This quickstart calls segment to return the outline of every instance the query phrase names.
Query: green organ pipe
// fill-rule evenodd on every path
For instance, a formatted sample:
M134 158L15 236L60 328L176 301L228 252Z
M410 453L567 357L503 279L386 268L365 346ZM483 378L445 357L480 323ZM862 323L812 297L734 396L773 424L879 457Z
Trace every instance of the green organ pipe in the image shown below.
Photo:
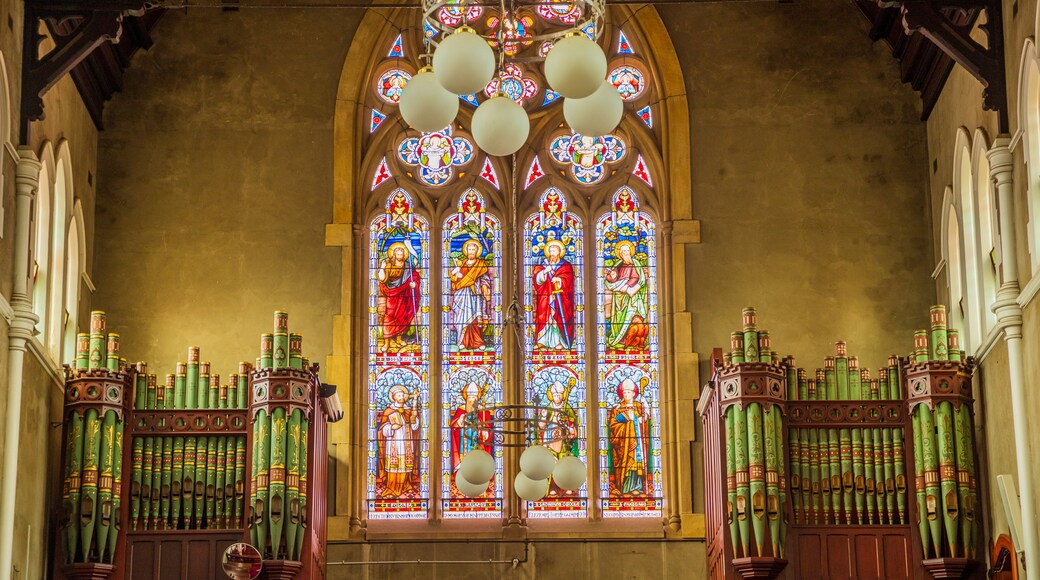
M736 512L740 537L741 555L750 556L750 536L751 532L750 523L750 503L748 437L748 431L747 410L741 409L738 404L729 408L734 414L734 429L735 437L732 442L735 448L736 487L737 491L736 504Z
M98 500L97 510L99 514L96 527L96 553L99 557L107 552L106 547L108 542L110 529L112 525L113 475L114 453L116 444L115 439L116 411L109 410L104 413L101 429L99 461Z
M96 409L87 409L84 423L84 442L82 472L82 485L80 497L80 547L85 558L89 558L97 521L98 485L101 436L101 420Z
M273 410L270 426L270 490L268 508L270 527L270 544L274 559L279 559L285 522L284 517L286 482L286 447L287 423L286 412L284 408L278 407Z
M82 460L84 444L84 417L78 413L72 412L69 434L68 455L66 460L68 476L68 482L66 486L66 507L69 519L65 534L67 561L70 563L76 560L79 543L79 533L80 529L79 520L80 500L82 481Z
M199 347L190 347L188 353L188 361L186 371L185 390L186 388L186 408L191 409L201 408L201 405L198 399L199 371Z
M724 434L726 445L725 450L727 493L727 522L734 550L741 546L740 533L736 516L737 489L736 462L735 428L734 426L736 413L734 408L730 407L725 414L725 429Z
M192 522L194 510L194 491L195 471L197 455L197 438L193 436L189 436L185 438L185 443L182 492L181 515L183 522L183 529L189 529L193 527Z
M181 529L182 513L182 504L185 451L185 442L184 437L173 437L173 449L171 475L171 527L174 529Z
M197 440L196 452L194 497L193 504L194 508L193 517L193 526L198 529L204 528L205 517L206 513L206 491L208 464L209 437L199 437Z

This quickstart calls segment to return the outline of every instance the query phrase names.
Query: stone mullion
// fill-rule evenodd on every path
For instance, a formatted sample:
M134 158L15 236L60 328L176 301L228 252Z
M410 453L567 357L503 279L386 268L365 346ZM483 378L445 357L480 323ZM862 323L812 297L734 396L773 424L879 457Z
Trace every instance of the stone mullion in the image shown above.
M442 269L443 239L443 222L431 219L429 239L430 268L428 286L430 294L430 311L427 321L430 340L429 349L429 426L430 432L429 443L428 471L430 500L429 519L436 522L441 520L443 516L441 504L442 494L442 454L441 443L443 435L442 429L443 373L442 361L443 317L442 307L443 299L441 278L444 274Z
M590 214L583 224L583 234L584 311L586 344L584 356L586 367L586 457L587 476L586 486L589 505L587 518L591 521L598 521L602 519L602 510L600 504L600 478L599 461L601 449L605 449L606 443L600 440L599 419L599 361L602 354L599 350L598 334L599 314L599 287L596 268L598 252L596 236L596 222Z
M502 382L503 404L519 404L524 402L523 343L517 340L516 330L521 327L503 324L501 330ZM516 237L518 233L512 226L512 215L503 211L502 238L502 272L500 272L502 286L502 319L504 323L509 313L505 310L515 297L522 307L521 295L523 285L518 288L514 285L516 278L512 265L517 265L522 271L523 263L515 261L520 254ZM503 521L506 528L518 529L523 519L521 499L513 492L512 482L517 472L519 456L515 448L505 447L503 451L503 476L502 480L504 513Z

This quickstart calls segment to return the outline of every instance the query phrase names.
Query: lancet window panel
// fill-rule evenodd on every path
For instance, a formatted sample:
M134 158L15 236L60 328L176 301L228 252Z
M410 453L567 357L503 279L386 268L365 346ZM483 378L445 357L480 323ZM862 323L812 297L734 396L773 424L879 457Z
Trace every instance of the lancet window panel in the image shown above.
M658 368L658 319L655 227L652 218L639 211L637 194L631 188L621 187L612 198L612 210L596 221L597 329L600 445L599 450L600 503L604 517L657 516L661 515L663 500L661 485L660 399Z
M587 453L587 408L585 360L585 291L583 269L583 228L579 218L567 210L567 199L559 189L550 186L541 196L537 212L525 221L523 250L525 286L525 346L524 379L526 401L540 410L534 411L536 428L532 443L545 445L558 458L571 454L586 462ZM588 508L587 483L574 492L562 489L550 479L546 498L527 504L528 516L534 518L586 517Z
M369 255L370 286L369 297L369 427L367 501L368 517L376 519L414 519L428 517L430 494L429 457L430 392L429 263L429 224L425 217L415 213L412 197L399 188L388 196L384 214L375 218L371 225Z
M499 219L485 211L485 200L477 190L470 188L460 195L455 212L443 223L442 284L442 426L441 456L442 462L442 512L446 518L496 518L502 515L504 475L503 449L493 441L492 409L503 402L502 386L502 300L501 281L502 245ZM462 458L473 449L483 449L495 458L495 473L484 495L474 498L466 497L454 484Z

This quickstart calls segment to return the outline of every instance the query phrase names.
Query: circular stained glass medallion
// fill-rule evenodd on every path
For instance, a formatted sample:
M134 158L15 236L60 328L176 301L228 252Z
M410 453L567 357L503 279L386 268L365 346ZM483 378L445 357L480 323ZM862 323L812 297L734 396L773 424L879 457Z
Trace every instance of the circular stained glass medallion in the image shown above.
M611 70L607 78L611 83L619 92L623 100L633 100L642 94L646 87L646 82L644 74L638 68L628 65L622 65Z
M384 72L379 78L376 85L376 91L379 97L385 101L392 104L398 104L405 84L410 80L411 75L404 71L399 69L391 69Z

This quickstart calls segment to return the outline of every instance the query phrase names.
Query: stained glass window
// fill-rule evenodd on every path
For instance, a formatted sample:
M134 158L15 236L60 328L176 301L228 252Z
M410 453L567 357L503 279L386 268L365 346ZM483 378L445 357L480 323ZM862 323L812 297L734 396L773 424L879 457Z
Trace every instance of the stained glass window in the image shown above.
M661 480L660 401L658 374L657 288L655 233L653 221L644 213L640 212L636 192L623 186L612 197L612 210L597 221L596 229L598 382L599 386L599 469L600 501L604 517L640 515L660 516L662 507Z
M576 3L546 1L539 4L537 10L539 15L546 20L557 20L565 24L571 25L576 23L581 18L582 12L581 7Z
M361 115L363 180L379 198L370 211L367 391L368 409L364 516L371 520L496 520L517 515L533 522L628 517L661 518L662 511L656 248L655 225L636 197L662 179L658 141L668 126L665 109L651 109L658 101L650 61L637 57L630 39L640 42L632 23L613 27L599 41L611 55L608 79L624 98L626 111L636 116L605 136L591 137L570 132L558 103L564 99L545 82L542 67L527 65L552 49L550 32L576 28L593 38L595 30L579 6L558 0L540 0L521 7L473 6L450 0L433 15L451 28L470 26L507 54L490 84L459 99L474 108L498 91L507 94L537 118L526 146L512 163L480 153L470 132L471 115L464 112L444 130L421 134L402 122L397 106L404 86L424 63L415 49L445 36L437 27L396 20L378 46ZM508 401L530 404L528 444L545 444L558 458L572 453L589 466L589 481L576 491L564 491L550 481L544 500L513 503L516 458L488 428L496 408ZM495 459L494 476L484 495L471 499L458 491L454 477L463 457L475 449L486 449ZM516 204L537 198L537 210L516 214ZM580 208L612 208L582 215ZM499 419L493 429L512 428ZM488 27L502 25L502 37ZM519 354L519 365L504 364Z
M368 517L378 519L426 518L429 506L429 367L430 343L429 320L429 223L414 212L412 196L399 188L388 196L384 213L374 219L371 226L369 256L370 277L369 330L369 374Z
M616 163L624 158L627 148L624 142L620 137L613 135L598 137L589 137L571 133L558 136L551 141L550 150L553 159L558 163L570 166L571 174L581 184L591 184L599 182L606 174L604 165Z
M442 412L442 509L445 517L500 517L503 503L503 449L494 445L490 409L502 402L502 373L501 348L502 314L500 278L501 264L501 237L498 219L485 212L485 201L476 189L468 189L460 196L456 212L445 221L443 228L442 345L443 355ZM489 489L480 497L468 498L455 487L455 475L465 454L478 447L494 455L496 470Z
M506 17L501 27L505 34L504 51L507 56L514 56L522 49L531 45L532 32L531 28L535 20L529 15L520 13L515 17ZM487 21L488 29L498 29L500 17L492 14ZM492 47L497 48L498 42L490 41Z
M644 75L638 68L628 65L623 65L612 69L608 75L608 79L619 92L623 100L632 100L640 96L646 88L646 83Z
M485 156L485 161L480 173L480 176L497 189L500 187L499 179L489 156Z
M465 22L472 22L479 18L483 12L483 8L479 6L462 7L459 2L449 0L446 7L441 8L438 14L438 18L444 26L457 27Z
M424 133L418 137L410 137L403 139L398 148L398 157L406 164L419 167L419 179L428 185L437 186L446 184L454 174L453 167L467 165L473 158L474 146L467 138L453 135L453 130L450 126L441 131L433 133Z
M643 181L648 185L652 187L653 183L648 167L641 155L638 155L632 173Z
M411 78L411 74L399 69L391 69L384 72L379 78L376 85L376 91L379 97L385 101L392 104L399 104L401 93L405 85Z
M403 57L404 55L402 37L402 35L398 35L391 47L391 48L387 56L393 58L399 57Z
M645 123L647 127L652 128L653 124L651 106L647 105L637 111L637 114L641 120Z
M634 54L630 43L627 37L623 31L619 31L619 37L617 47L617 54Z
M386 118L386 114L382 112L375 109L371 109L370 128L370 132L374 132Z
M586 460L586 406L584 316L584 304L582 228L580 220L568 211L564 193L552 186L541 195L538 212L526 220L524 229L525 323L525 392L527 402L539 408L535 413L536 425L534 443L545 445L558 457L570 454ZM588 508L586 485L575 491L562 490L550 479L548 494L543 500L528 503L528 517L585 517Z
M526 189L537 180L545 175L537 155L533 159L526 176L524 184L524 189Z
M493 97L499 90L521 105L528 99L534 96L538 89L537 85L534 80L524 75L524 70L517 64L506 64L498 77L489 82L484 91L488 97Z
M380 162L376 169L372 184L372 188L373 190L383 183L392 178L392 175L389 170L385 156Z

